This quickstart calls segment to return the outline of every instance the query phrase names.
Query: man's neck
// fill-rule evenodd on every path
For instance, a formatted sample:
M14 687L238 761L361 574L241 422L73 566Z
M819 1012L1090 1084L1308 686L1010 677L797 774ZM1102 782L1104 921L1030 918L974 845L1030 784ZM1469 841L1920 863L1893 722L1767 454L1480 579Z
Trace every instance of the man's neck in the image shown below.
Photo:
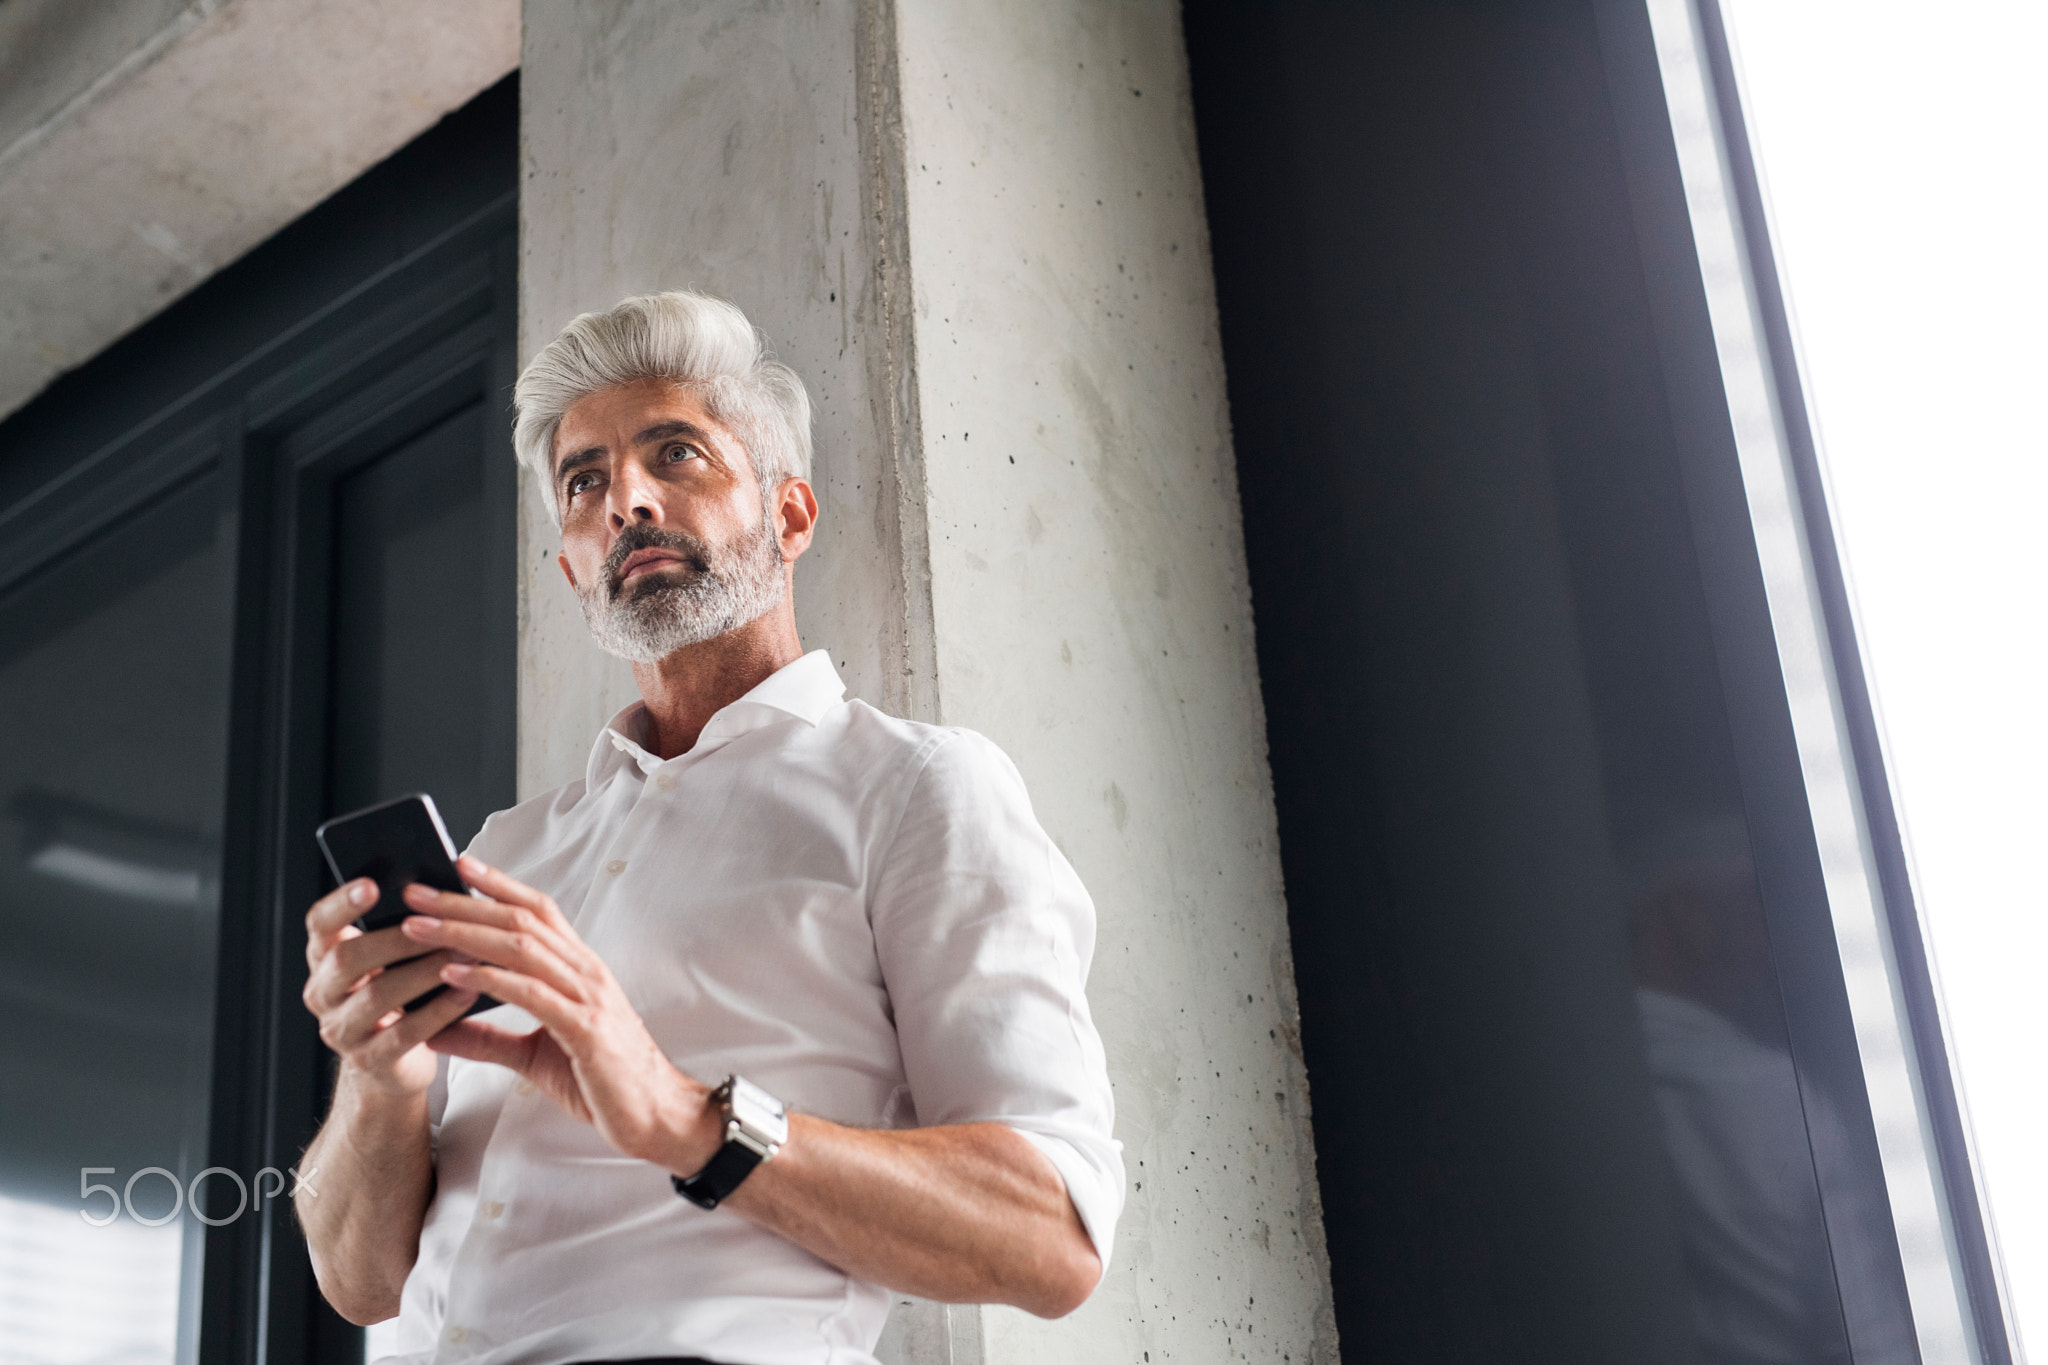
M754 622L707 641L683 648L653 664L634 664L633 669L648 715L644 747L664 761L690 751L710 717L803 654L787 593L779 605Z

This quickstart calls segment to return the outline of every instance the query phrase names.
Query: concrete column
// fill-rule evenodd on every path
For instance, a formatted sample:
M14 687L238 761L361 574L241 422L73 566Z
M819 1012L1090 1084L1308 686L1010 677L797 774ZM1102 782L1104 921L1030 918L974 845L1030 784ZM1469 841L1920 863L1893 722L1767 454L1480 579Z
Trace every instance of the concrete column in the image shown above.
M799 577L798 613L806 642L829 644L852 691L903 715L932 716L928 580L917 535L905 535L898 509L900 431L916 425L902 413L908 373L904 268L884 255L903 227L901 209L878 200L867 167L878 155L861 136L859 69L873 24L849 3L680 6L658 1L568 5L527 3L522 47L521 358L530 357L573 316L635 293L689 286L731 298L743 308L809 385L817 418L814 477L825 517ZM554 531L529 479L523 484L519 791L524 796L575 777L603 720L636 694L626 665L596 653L558 569Z
M822 539L798 572L798 610L807 643L829 645L854 691L900 713L983 730L1019 762L1041 815L1097 898L1101 931L1090 994L1109 1052L1132 1187L1111 1272L1086 1308L1053 1325L1014 1312L913 1305L892 1324L884 1355L922 1362L1337 1359L1314 1171L1217 328L1178 10L1170 0L881 0L682 7L646 0L567 6L528 0L523 72L522 347L529 356L572 314L637 290L688 285L731 296L761 324L817 397ZM631 690L629 677L594 653L556 569L548 523L529 490L522 518L521 787L530 793L574 775L598 724Z

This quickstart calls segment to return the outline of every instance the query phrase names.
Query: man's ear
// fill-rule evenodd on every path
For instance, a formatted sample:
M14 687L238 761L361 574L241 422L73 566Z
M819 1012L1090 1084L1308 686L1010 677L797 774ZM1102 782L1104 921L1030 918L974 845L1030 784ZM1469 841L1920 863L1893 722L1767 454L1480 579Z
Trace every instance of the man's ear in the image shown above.
M813 538L819 513L818 504L810 484L804 479L792 477L784 480L778 492L776 519L783 560L792 563L806 551Z
M565 554L558 554L558 563L573 590L577 590L579 586Z

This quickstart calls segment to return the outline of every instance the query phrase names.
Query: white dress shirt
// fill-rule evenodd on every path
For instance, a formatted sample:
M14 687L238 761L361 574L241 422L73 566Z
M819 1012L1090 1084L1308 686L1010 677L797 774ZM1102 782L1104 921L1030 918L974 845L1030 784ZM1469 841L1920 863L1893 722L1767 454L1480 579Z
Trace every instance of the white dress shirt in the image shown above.
M640 746L646 714L638 703L621 712L594 745L584 778L489 818L470 851L554 897L583 939L602 955L666 1056L706 1085L738 1072L802 1111L849 1125L885 1128L998 1121L1020 1132L1057 1168L1106 1266L1125 1187L1104 1056L1083 992L1093 946L1094 908L1073 870L1034 817L1018 771L992 743L970 731L905 722L849 700L826 652L812 651L712 717L691 752L664 762ZM891 1297L726 1209L704 1212L674 1194L666 1170L626 1157L503 1067L448 1059L433 1096L438 1182L394 1331L380 1334L401 1361L504 1365L694 1355L733 1365L870 1363ZM504 1006L482 1018L519 1027L531 1018Z

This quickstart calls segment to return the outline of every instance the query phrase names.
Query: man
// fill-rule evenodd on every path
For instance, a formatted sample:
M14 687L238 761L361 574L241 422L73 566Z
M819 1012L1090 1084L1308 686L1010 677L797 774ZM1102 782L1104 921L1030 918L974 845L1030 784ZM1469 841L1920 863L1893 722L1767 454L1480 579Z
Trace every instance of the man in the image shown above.
M321 1178L297 1203L323 1293L353 1322L396 1318L398 1359L533 1364L662 1358L749 1365L869 1361L893 1289L945 1301L1009 1303L1048 1317L1072 1311L1101 1278L1124 1188L1103 1057L1082 990L1093 942L1093 905L1036 820L1014 766L977 734L896 720L844 695L828 655L799 648L791 576L815 529L807 396L730 303L670 292L576 319L532 362L517 384L515 442L560 526L562 567L600 646L631 661L642 696L598 737L582 779L491 817L459 865L474 896L408 888L404 925L362 935L350 926L376 895L367 881L340 887L308 912L308 1006L341 1064L330 1116L301 1164ZM400 1007L440 983L451 989L409 1014ZM504 1005L462 1020L480 992Z

